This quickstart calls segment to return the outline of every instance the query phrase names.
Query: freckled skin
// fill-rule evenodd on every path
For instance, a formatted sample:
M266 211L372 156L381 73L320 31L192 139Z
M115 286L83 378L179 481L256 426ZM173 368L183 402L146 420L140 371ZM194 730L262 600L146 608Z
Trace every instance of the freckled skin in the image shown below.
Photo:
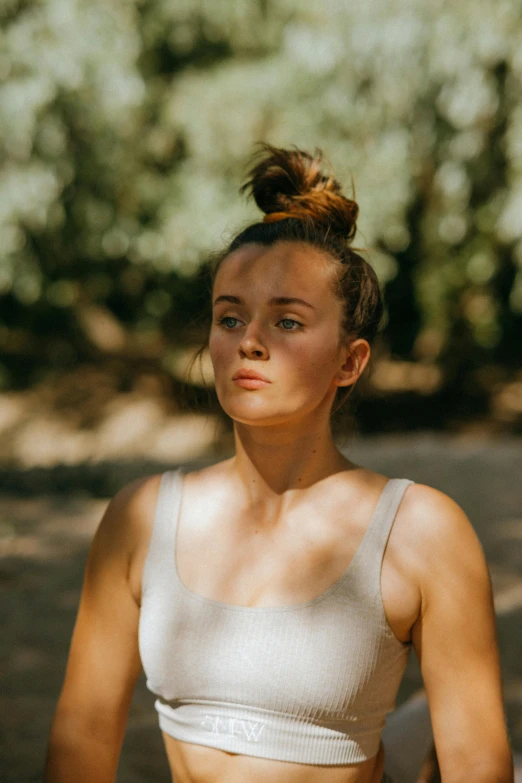
M239 296L243 301L241 305L224 302L215 305L209 347L215 374L217 395L225 412L238 423L268 426L294 423L302 427L308 418L327 420L337 387L351 385L358 377L369 357L368 343L363 340L354 341L351 347L360 350L361 367L356 371L351 360L346 363L346 346L340 341L340 326L342 315L342 303L333 293L331 264L318 249L297 243L281 242L273 246L249 245L234 252L220 265L214 285L213 300L222 294ZM267 376L272 383L254 391L240 388L231 379L235 371L245 367L256 370ZM275 296L298 297L313 305L313 310L298 304L270 306L266 303ZM217 323L221 318L228 318L226 325Z

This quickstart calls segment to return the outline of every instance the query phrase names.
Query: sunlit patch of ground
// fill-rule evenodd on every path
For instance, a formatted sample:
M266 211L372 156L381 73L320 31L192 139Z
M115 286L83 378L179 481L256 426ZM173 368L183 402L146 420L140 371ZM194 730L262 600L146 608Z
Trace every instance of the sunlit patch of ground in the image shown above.
M32 390L24 392L5 394L0 398L0 463L29 467L79 463L103 460L146 458L153 460L191 460L209 452L220 434L221 428L215 417L207 414L168 412L161 398L137 392L115 394L100 405L91 421L81 422L91 400L71 400L67 411Z

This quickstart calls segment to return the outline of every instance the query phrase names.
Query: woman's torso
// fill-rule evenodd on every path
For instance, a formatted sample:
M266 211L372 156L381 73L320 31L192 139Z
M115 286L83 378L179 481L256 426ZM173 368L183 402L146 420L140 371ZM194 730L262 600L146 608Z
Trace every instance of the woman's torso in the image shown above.
M262 508L253 508L240 501L227 461L206 469L185 475L183 483L183 500L179 514L176 545L176 569L182 584L195 594L229 605L259 607L298 605L322 595L347 569L365 533L382 491L388 480L385 476L356 466L329 477L305 491L303 500L291 511L281 510L277 519L270 519ZM382 775L383 759L382 746L377 756L357 764L336 766L309 765L229 753L222 750L180 741L164 733L164 740L175 783L234 783L248 779L253 783L270 780L276 783L378 783ZM389 626L398 640L408 642L411 638L411 629L420 611L420 592L408 566L408 538L411 534L409 503L403 502L399 509L383 556L380 586L383 606ZM132 593L139 597L153 519L145 527L139 548L133 560L130 577Z

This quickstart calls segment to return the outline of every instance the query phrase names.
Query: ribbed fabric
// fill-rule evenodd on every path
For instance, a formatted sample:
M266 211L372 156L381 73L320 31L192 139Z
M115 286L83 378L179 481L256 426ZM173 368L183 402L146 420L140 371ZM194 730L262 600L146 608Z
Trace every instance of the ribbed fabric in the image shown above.
M399 642L387 622L380 592L380 576L383 554L395 515L407 487L414 482L408 479L388 479L362 541L345 573L328 589L315 599L294 606L244 607L225 604L193 593L182 583L176 569L176 534L183 484L182 469L162 474L150 546L144 565L139 633L140 651L149 689L158 697L155 704L161 729L179 740L218 748L229 752L308 764L354 764L375 756L387 713L392 711L412 644Z

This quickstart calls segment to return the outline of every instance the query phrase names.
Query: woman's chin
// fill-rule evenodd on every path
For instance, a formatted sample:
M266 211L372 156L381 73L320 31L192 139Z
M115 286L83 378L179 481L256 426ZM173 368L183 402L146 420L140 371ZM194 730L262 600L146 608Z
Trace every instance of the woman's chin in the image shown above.
M275 409L271 405L269 410L267 406L243 406L231 405L226 407L222 406L225 413L236 423L245 426L264 427L280 426L296 424L302 421L306 413L295 409Z
M284 415L265 415L253 413L246 414L234 412L236 413L228 413L229 417L236 423L240 425L257 427L264 426L275 426L284 424L289 421L289 417Z
M221 403L223 410L231 419L239 424L258 426L269 426L275 424L281 424L295 416L295 411L288 411L274 408L273 404L269 406L261 404L234 404L224 405Z
M278 399L265 399L262 394L255 391L245 391L240 394L218 394L218 400L225 414L238 424L254 426L274 426L302 422L309 417L316 418L317 413L322 414L322 402L310 397L304 398L296 391L278 395Z

